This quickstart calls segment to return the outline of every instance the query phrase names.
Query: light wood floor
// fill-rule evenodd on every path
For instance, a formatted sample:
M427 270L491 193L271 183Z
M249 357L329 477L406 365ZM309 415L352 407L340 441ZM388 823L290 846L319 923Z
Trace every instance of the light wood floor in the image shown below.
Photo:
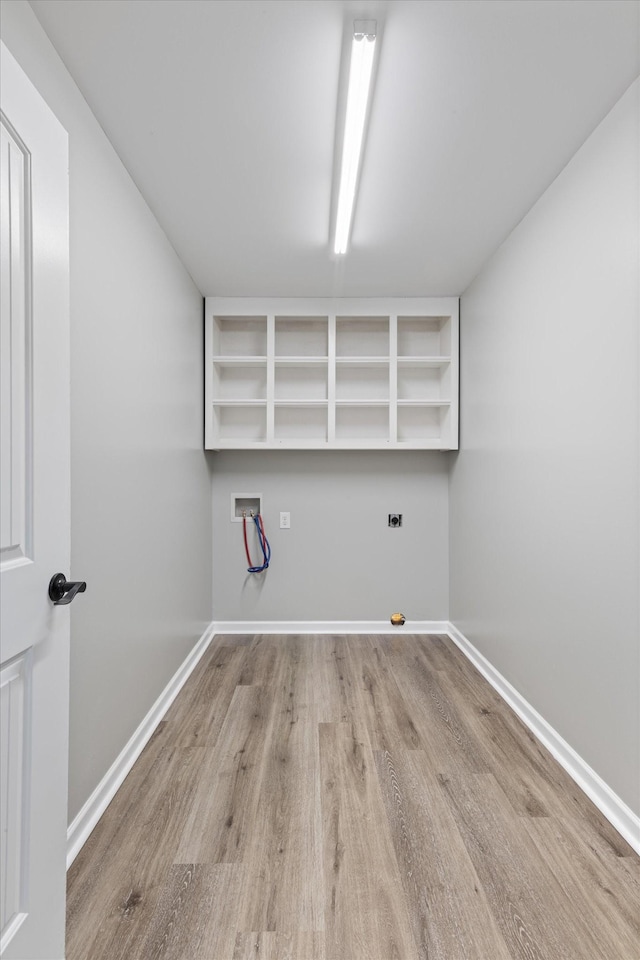
M637 960L640 955L640 860L446 637L397 635L386 637L218 636L161 724L71 868L68 886L68 960L490 960Z

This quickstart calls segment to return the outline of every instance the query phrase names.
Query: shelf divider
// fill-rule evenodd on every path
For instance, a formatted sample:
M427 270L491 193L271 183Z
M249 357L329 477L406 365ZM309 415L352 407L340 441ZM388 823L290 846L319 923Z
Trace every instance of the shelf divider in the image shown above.
M336 436L336 313L331 313L328 318L328 386L327 433L328 443L331 444L335 442Z
M211 401L214 396L214 389L213 342L214 336L213 332L215 320L211 318L208 322L205 320L205 402L204 434L205 450L214 447L217 440L215 429L214 408Z
M397 425L397 404L398 386L397 363L397 314L392 314L389 318L389 435L390 443L395 444L398 436Z
M266 436L267 442L273 442L275 437L275 408L274 404L275 394L275 315L271 312L267 317L267 407Z

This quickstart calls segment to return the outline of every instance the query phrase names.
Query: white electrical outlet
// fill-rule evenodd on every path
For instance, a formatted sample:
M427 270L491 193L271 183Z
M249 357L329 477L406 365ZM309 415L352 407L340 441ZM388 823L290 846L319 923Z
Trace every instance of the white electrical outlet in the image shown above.
M280 529L290 529L291 525L290 512L280 512Z

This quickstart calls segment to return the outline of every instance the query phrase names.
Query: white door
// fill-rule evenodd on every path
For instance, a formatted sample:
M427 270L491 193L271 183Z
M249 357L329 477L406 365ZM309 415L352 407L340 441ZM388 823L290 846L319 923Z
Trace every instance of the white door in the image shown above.
M65 859L67 817L69 606L54 606L47 593L53 573L70 574L68 212L68 136L4 45L0 49L1 152L1 381L0 668L0 757L1 763L0 954L7 960L56 960L64 957Z

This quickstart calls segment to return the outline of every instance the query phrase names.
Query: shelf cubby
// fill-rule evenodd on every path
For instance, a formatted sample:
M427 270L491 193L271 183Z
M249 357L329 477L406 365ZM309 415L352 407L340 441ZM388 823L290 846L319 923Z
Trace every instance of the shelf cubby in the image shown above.
M266 423L266 402L253 404L245 403L214 403L213 408L213 429L216 435L224 444L237 446L244 445L264 444L267 438Z
M288 317L275 316L275 335L274 353L277 358L285 357L328 358L328 317Z
M348 362L336 362L336 403L343 400L354 400L389 401L389 363L387 359L384 363Z
M352 402L354 403L336 403L335 416L335 433L336 441L365 441L390 442L390 422L389 405L381 403L377 405Z
M373 358L388 357L390 344L389 331L389 317L344 316L336 316L336 358L349 357Z
M415 358L419 357L430 358L451 357L451 316L436 317L398 316L397 321L397 355L399 359L404 357Z
M328 436L327 417L327 403L317 403L297 404L293 403L276 404L274 410L274 438L277 443L317 443L326 444Z
M260 400L266 403L267 383L267 368L266 359L251 364L236 362L214 361L214 389L216 389L216 398L220 400Z
M215 316L213 320L213 355L221 358L246 356L267 358L267 316L241 316L235 317Z
M328 395L328 368L326 359L309 362L297 359L288 363L276 358L275 363L274 392L274 399L276 403L280 400L314 400L327 401Z
M419 363L419 361L412 361L397 365L397 395L398 401L451 400L451 386L450 363L436 365Z
M451 409L450 404L403 404L399 403L397 411L397 437L399 445L418 443L436 445L447 438Z

